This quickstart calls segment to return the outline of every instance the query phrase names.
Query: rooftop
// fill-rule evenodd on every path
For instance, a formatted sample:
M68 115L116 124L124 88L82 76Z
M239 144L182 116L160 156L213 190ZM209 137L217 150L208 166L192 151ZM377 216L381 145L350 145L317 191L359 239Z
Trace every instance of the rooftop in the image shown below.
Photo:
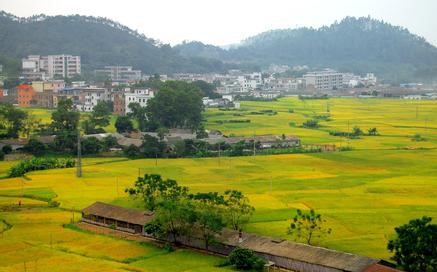
M120 221L128 222L133 224L144 225L148 222L152 220L153 216L153 213L141 211L133 209L124 208L119 206L112 205L101 202L95 202L95 203L83 209L83 213L95 215L103 217Z

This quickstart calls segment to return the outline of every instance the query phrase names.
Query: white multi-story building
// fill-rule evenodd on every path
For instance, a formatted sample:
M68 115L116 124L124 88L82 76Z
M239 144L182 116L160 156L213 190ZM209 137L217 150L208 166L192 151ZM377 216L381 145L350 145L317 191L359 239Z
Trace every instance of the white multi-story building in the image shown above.
M30 55L22 59L23 76L28 79L52 79L56 77L60 77L67 78L72 77L81 73L81 61L80 56L76 56L68 55L62 54L64 55L50 55L46 56L34 55Z
M327 69L327 70L311 72L304 75L304 78L306 83L306 87L309 88L313 88L323 90L330 90L334 89L341 88L343 84L343 74L335 71L333 70Z
M79 99L80 103L77 107L79 111L89 112L93 111L94 107L95 106L101 101L108 101L111 99L110 94L108 90L104 88L92 87L88 87L84 88L80 88L80 92Z
M253 74L238 76L237 80L241 87L241 91L244 92L251 91L249 90L254 90L262 85L263 81L262 82L262 77L261 73L251 73Z
M143 107L147 106L147 101L152 98L154 97L154 91L150 89L135 89L133 90L127 91L125 94L125 113L130 113L131 111L129 107L129 104L134 103L138 103Z
M127 83L138 81L142 79L142 75L140 70L133 70L133 67L129 66L105 66L104 69L96 70L95 69L95 74L97 75L101 75L105 76L109 79L114 82L118 82Z

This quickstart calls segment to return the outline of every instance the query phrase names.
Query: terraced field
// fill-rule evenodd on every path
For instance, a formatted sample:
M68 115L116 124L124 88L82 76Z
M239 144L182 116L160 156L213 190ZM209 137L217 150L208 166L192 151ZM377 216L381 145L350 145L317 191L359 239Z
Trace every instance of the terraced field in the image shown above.
M320 245L335 249L386 259L391 255L386 249L387 240L394 234L393 228L423 214L437 218L437 138L436 131L437 103L431 101L367 100L339 99L300 101L295 98L285 98L275 102L244 102L240 111L207 110L207 128L219 129L226 134L244 135L263 134L295 134L302 138L303 143L330 143L353 146L353 151L340 152L247 157L188 159L159 159L156 166L154 159L130 160L123 158L84 158L84 177L79 179L75 177L75 169L58 169L28 173L26 178L4 178L8 168L16 162L0 162L0 229L0 271L66 271L71 270L96 271L224 271L229 268L216 267L223 259L186 250L170 252L151 244L142 244L84 232L64 225L80 218L80 209L98 200L141 209L140 201L125 196L124 189L130 186L139 174L158 173L167 178L173 178L195 191L223 191L227 189L239 189L247 195L257 210L246 228L247 231L287 238L286 229L295 208L306 209L313 208L323 214L333 231L332 235L316 241ZM357 125L365 131L370 127L377 127L381 136L363 136L359 139L348 139L328 135L330 130L347 131L347 120L350 128ZM298 127L304 121L326 113L327 102L330 109L330 121L321 121L320 129L309 129ZM234 119L251 119L250 123L218 123L216 121ZM60 207L50 209L46 203L50 200L60 201ZM410 136L420 133L426 141L412 141ZM275 114L258 114L263 110L273 110ZM16 208L21 200L21 209Z
M341 146L349 146L360 149L393 149L398 148L437 147L437 103L433 101L412 101L396 99L369 99L335 98L324 100L300 100L295 97L289 97L270 102L252 102L245 101L241 102L241 109L225 111L210 108L206 113L207 121L207 128L221 130L225 135L250 136L254 135L274 134L279 135L288 134L300 136L304 144L324 144L331 143ZM329 136L329 131L351 132L354 126L358 126L366 133L369 128L376 127L379 132L380 136L364 136L359 139L348 140L343 137ZM309 129L300 127L304 121L318 117L329 117L329 121L320 120L320 129ZM419 134L428 140L421 142L415 142L410 139L414 134ZM250 122L240 123L230 123L229 120L250 120ZM220 124L224 119L229 122ZM270 113L265 111L272 111L277 114Z

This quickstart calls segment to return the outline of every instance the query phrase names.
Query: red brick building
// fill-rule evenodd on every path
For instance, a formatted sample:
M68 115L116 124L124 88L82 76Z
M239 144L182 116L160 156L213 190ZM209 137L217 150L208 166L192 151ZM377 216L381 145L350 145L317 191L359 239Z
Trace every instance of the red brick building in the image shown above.
M36 94L36 93L32 86L23 84L16 87L17 91L17 102L19 107L29 107L35 104L36 104L35 98Z
M120 91L118 92L113 92L112 96L113 106L113 113L117 115L125 115L125 97L124 92Z

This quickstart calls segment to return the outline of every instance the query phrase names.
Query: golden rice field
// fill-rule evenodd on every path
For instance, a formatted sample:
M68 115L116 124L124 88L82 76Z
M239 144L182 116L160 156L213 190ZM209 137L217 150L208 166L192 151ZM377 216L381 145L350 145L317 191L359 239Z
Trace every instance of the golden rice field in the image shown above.
M243 101L239 110L222 111L217 109L208 109L206 113L207 123L207 129L217 129L227 135L248 136L257 135L274 134L278 135L287 134L299 136L304 144L326 144L331 143L341 146L349 146L360 149L393 149L400 148L437 147L437 102L431 100L413 101L397 99L368 99L346 98L333 98L325 100L300 100L296 97L288 97L270 102L253 102ZM365 136L360 139L348 140L342 137L329 136L328 130L345 132L352 131L353 126L357 126L367 133L368 128L375 127L379 130L380 136ZM321 128L317 129L301 128L302 122L320 115L329 115L330 121L320 121ZM423 142L413 142L410 137L418 133L428 140ZM250 123L231 123L217 124L221 120L250 120ZM275 110L277 115L253 114L264 110Z
M131 207L141 207L140 201L125 196L124 189L132 184L139 174L158 173L167 178L172 178L196 191L223 191L227 189L239 189L247 195L257 210L245 230L252 232L287 238L286 228L295 209L315 209L322 214L333 231L332 235L316 241L321 246L389 260L390 254L386 249L387 242L394 233L393 228L413 218L426 215L437 218L437 137L436 132L437 102L370 99L372 100L337 99L300 101L294 98L285 98L274 102L244 102L240 111L207 110L206 115L208 121L207 128L219 129L226 134L245 135L260 134L292 134L301 136L303 143L330 143L353 146L353 151L340 152L247 157L188 159L159 159L156 166L154 159L130 160L122 158L84 158L84 177L75 178L75 169L58 169L28 173L27 178L0 179L0 231L6 228L5 221L13 227L0 233L0 271L127 271L224 271L229 268L215 267L222 259L185 250L168 252L154 245L126 241L62 227L74 217L78 220L82 208L98 200ZM347 131L348 121L350 128L356 125L366 131L368 127L377 127L381 136L367 136L347 141L343 138L328 135L328 130ZM316 130L300 128L302 122L316 115L326 114L326 103L329 104L331 121L321 121L322 128ZM218 124L213 121L227 119L251 119L250 123L235 123ZM0 162L0 177L4 176L13 162ZM251 112L269 109L277 111L276 115L250 115ZM61 202L60 208L47 208L47 198ZM415 143L410 137L418 132L427 140ZM20 199L24 208L20 211L10 210Z

